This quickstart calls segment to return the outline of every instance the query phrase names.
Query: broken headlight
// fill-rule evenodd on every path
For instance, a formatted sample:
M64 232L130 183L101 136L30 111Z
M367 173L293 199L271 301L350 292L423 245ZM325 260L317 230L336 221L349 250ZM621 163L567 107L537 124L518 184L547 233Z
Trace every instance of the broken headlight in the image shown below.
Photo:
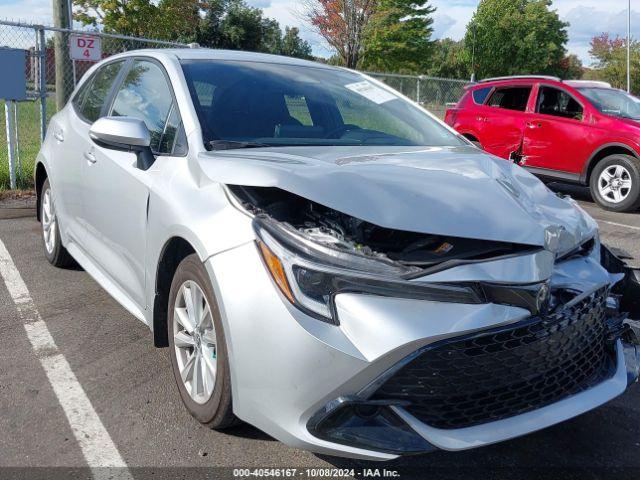
M253 221L258 238L258 246L266 266L278 288L291 303L306 313L327 322L338 324L334 306L334 296L339 293L351 292L459 303L483 303L484 298L481 292L471 286L410 282L405 280L421 270L416 267L403 265L384 258L373 257L334 248L311 241L290 225L275 221L267 216L257 216Z

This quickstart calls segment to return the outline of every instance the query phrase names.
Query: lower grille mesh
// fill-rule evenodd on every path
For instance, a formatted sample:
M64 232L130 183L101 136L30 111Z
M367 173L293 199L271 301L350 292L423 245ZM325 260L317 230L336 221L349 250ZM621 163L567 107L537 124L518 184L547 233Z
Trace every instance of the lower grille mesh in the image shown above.
M524 413L555 402L591 387L612 375L612 350L608 345L605 306L608 290L604 289L592 294L575 304L543 317L533 317L508 328L497 329L488 333L440 343L429 348L405 365L381 386L374 395L373 399L397 399L410 402L406 410L423 422L433 427L447 429L468 427Z

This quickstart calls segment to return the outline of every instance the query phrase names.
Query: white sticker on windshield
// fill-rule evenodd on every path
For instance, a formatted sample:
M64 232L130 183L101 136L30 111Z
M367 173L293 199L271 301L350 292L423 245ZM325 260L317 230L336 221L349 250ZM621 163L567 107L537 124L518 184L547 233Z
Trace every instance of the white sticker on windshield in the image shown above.
M397 97L391 93L365 80L365 81L348 84L345 87L363 96L376 104L381 104L396 99Z

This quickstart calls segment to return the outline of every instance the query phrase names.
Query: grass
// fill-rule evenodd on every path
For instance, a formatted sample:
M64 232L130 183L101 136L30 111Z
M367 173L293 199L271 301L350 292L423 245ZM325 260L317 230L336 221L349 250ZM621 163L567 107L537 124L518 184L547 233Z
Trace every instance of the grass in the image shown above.
M36 157L40 147L40 101L18 102L18 137L20 166L17 170L17 185L19 190L28 190L33 188L33 170ZM8 155L5 120L5 108L4 101L0 101L0 192L10 189ZM47 123L56 110L54 98L49 98L47 102Z

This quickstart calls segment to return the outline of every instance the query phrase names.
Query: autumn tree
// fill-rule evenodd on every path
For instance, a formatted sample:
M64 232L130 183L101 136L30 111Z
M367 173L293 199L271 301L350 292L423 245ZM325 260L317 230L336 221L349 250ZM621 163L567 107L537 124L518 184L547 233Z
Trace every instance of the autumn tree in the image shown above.
M595 60L594 69L585 74L585 78L606 81L610 83L617 88L626 89L626 65L627 57L626 40L618 36L612 37L607 33L603 33L593 38L590 43L590 55ZM631 89L635 94L640 93L640 77L636 74L640 69L640 42L632 40L630 45L631 55L630 61L631 65Z
M369 70L408 73L422 73L429 67L434 47L431 37L433 33L433 14L435 9L428 1L420 0L378 0L377 6L366 29L362 67Z
M356 68L363 53L365 32L375 10L377 0L306 0L303 15L311 25L325 40L341 59L343 65L349 68Z

